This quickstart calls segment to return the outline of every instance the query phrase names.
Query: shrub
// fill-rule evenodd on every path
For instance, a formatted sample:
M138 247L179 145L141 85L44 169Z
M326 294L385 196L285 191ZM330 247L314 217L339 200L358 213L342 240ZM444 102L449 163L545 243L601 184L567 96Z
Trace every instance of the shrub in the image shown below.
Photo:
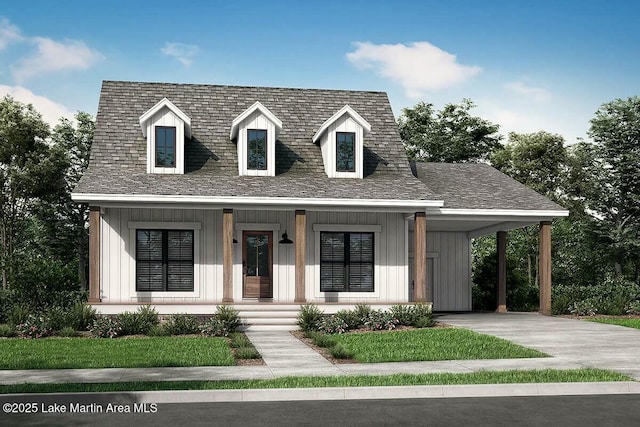
M17 302L15 294L12 289L0 289L0 322L9 322L9 315L13 308Z
M367 304L363 304L361 303L356 305L353 311L360 321L360 326L364 325L364 320L370 316L368 315L372 312L372 308Z
M148 336L167 336L171 335L164 325L153 325L149 330L147 333Z
M394 305L390 308L389 312L394 318L398 319L399 325L408 326L413 326L417 318L415 314L414 306L408 305Z
M0 324L0 337L10 338L11 337L15 337L17 334L15 327L8 324Z
M97 318L96 309L89 305L83 302L76 302L68 311L68 325L77 331L83 330L84 331L88 330L89 328Z
M61 337L77 337L79 334L74 328L66 326L68 327L64 327L58 331L57 335Z
M433 326L435 322L434 323L433 319L431 315L428 316L418 317L415 322L413 326L417 328L428 328Z
M364 325L371 330L391 330L395 329L399 322L398 319L394 318L392 314L388 312L384 312L381 310L372 310L364 321Z
M163 325L164 328L169 335L176 335L197 334L200 330L200 324L196 316L184 313L178 313L180 314L175 314L168 317Z
M334 358L339 359L349 359L353 357L353 353L348 350L342 343L337 343L332 347L329 349L330 353Z
M310 303L301 306L300 311L297 318L297 323L301 330L306 332L309 331L317 330L318 325L321 320L323 316L323 312L314 304Z
M347 325L347 330L356 329L360 327L363 323L362 319L355 310L339 310L333 317L340 319Z
M47 317L39 316L29 315L25 322L21 323L16 326L16 331L19 337L22 338L34 339L41 338L47 336L51 333L51 329L49 326Z
M134 335L139 334L146 335L152 327L159 324L158 314L155 309L148 305L144 305L139 307L136 312L132 312L126 311L117 315L116 317L116 321L121 328L120 335Z
M86 292L81 292L79 286L77 264L45 257L35 256L37 257L23 257L14 268L15 276L11 284L18 303L29 306L34 311L39 312L53 306L60 306L65 308L74 304L79 300L86 301Z
M66 308L61 306L52 306L45 311L45 315L49 318L51 328L55 331L59 331L64 328L67 327L77 330L87 330L96 318L97 317L96 310L90 306L84 303L77 302L72 306Z
M257 359L261 357L258 351L252 346L250 347L241 347L237 348L235 352L235 356L239 359Z
M432 310L431 305L422 303L417 303L411 307L411 321L408 326L413 326L419 328L425 328L430 327L434 325Z
M45 312L45 314L49 320L49 325L53 331L59 331L64 328L68 326L67 319L67 313L65 309L59 306L54 306L49 308Z
M32 309L28 306L21 304L13 306L8 315L8 322L14 326L25 322L30 315L32 315Z
M583 301L587 301L601 314L619 315L624 314L632 302L640 300L640 285L627 281L623 278L613 276L609 276L599 285L581 286L554 285L552 289L552 312L555 314L565 314L569 313L576 308L577 303L580 308Z
M640 315L640 301L633 301L628 304L626 309L626 313L632 315Z
M200 330L202 335L210 337L228 336L230 331L226 328L226 323L215 316L211 317L202 324Z
M596 305L593 300L588 299L586 300L580 301L573 304L570 308L570 313L577 316L595 316L598 312Z
M348 330L348 326L346 322L340 317L334 315L334 316L323 317L320 322L318 326L318 330L323 333L328 334L340 334L344 333Z
M241 324L239 314L239 312L231 306L219 305L216 311L216 316L224 325L225 329L229 332L235 332Z
M101 317L94 320L90 329L90 332L93 337L100 338L115 338L121 334L122 329L116 320L106 317Z

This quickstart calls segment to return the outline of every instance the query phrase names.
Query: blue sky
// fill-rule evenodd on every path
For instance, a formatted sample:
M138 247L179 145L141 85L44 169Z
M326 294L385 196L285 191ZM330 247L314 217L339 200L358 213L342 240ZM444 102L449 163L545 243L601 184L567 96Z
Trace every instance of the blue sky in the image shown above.
M640 6L634 1L411 1L181 1L33 1L6 2L0 10L0 96L9 93L22 102L32 102L50 123L81 110L96 114L101 80L122 80L387 91L396 115L420 101L432 102L437 108L469 98L478 105L473 113L501 125L502 131L531 132L542 130L563 134L568 144L586 135L591 117L602 103L640 94L640 32L637 28Z

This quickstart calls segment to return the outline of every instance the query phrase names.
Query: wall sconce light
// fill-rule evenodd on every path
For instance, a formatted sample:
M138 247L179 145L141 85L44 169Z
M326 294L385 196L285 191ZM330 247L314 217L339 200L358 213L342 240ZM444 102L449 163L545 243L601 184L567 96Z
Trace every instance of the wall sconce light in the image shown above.
M294 242L288 238L288 236L286 230L285 231L282 235L282 239L279 242L279 244L293 244Z

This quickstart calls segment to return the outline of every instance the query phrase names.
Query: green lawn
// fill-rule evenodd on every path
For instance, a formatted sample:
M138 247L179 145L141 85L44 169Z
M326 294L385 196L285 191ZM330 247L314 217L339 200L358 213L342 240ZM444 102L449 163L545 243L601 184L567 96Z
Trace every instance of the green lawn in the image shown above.
M262 380L188 381L137 382L78 384L32 384L0 385L0 394L19 393L107 392L118 391L193 390L242 389L293 388L328 387L400 386L423 385L499 384L512 383L586 382L615 381L631 381L630 377L614 372L595 369L580 369L578 370L538 370L516 371L487 371L460 374L446 373L420 374L415 375L401 374L378 376L342 376L320 377L288 377Z
M72 368L150 367L201 366L223 366L234 365L234 359L225 338L189 337L151 337L137 338L109 339L83 338L12 339L0 339L0 369L47 369Z
M515 344L499 338L470 331L465 329L451 328L430 328L376 333L351 333L334 336L337 342L341 343L352 353L355 360L366 363L406 361L425 361L471 359L492 359L549 357L544 353Z
M586 320L594 322L610 324L627 327L631 328L640 329L640 318L590 318Z

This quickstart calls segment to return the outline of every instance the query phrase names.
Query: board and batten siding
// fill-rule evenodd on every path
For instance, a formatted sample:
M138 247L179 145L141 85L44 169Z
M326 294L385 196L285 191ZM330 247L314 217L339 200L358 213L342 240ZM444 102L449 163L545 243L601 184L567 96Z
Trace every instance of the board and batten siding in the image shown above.
M170 209L106 208L101 219L101 293L103 303L157 302L168 303L219 303L222 299L222 210ZM305 294L307 301L316 303L333 302L355 303L359 302L382 303L407 302L409 275L407 263L406 223L402 214L388 213L313 212L307 211L306 281ZM175 294L167 292L151 295L135 292L135 228L142 224L147 224L149 228L187 228L194 225L194 244L198 244L194 251L194 293ZM376 230L376 252L375 293L325 295L320 292L317 238L319 231L313 231L315 223L324 230L332 230L334 225L341 231L358 231L369 228ZM238 240L233 249L233 293L235 302L242 302L242 231L248 230L273 231L273 302L293 302L295 297L295 245L277 244L285 230L291 239L295 240L294 211L260 211L234 210L234 238Z
M408 302L408 277L405 222L403 215L394 213L354 212L307 212L307 246L305 275L306 279L306 301L315 303L334 302L356 303L360 302L381 303ZM375 290L374 294L366 293L351 293L347 294L333 293L324 294L320 292L319 254L317 252L319 231L314 231L314 225L320 225L321 229L330 231L332 225L338 226L336 231L349 231L349 226L355 226L353 231L366 231L368 225L373 229L380 229L375 233L374 242L376 251L374 255L376 260L374 282Z
M427 231L427 249L428 267L433 269L427 277L433 281L429 285L429 293L433 302L433 311L472 311L471 276L471 253L470 240L465 232L431 232ZM410 251L410 262L413 262L413 247ZM413 231L410 231L409 242L413 241Z
M147 148L147 173L172 174L184 174L184 169L185 158L184 151L184 121L168 108L164 107L151 118L147 125L147 137L148 141ZM176 138L175 167L162 167L156 166L155 151L155 126L172 127L176 127Z

